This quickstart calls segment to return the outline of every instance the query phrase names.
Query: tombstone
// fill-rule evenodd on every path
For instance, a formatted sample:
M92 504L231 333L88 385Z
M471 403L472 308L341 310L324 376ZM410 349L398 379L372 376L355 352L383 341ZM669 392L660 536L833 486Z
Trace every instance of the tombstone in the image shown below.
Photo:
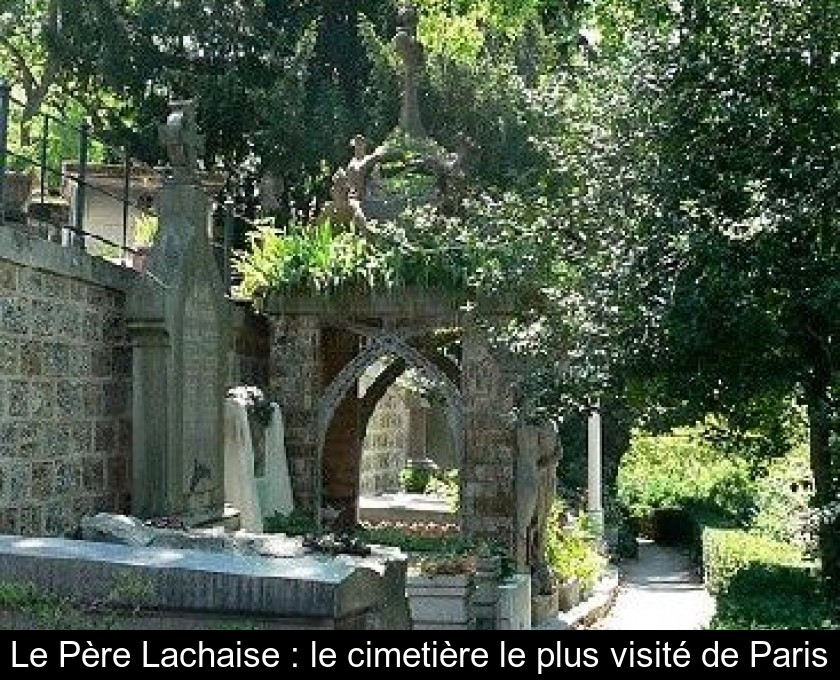
M210 205L194 174L201 139L197 134L192 102L173 103L173 110L161 132L172 166L172 176L165 181L159 199L159 231L148 257L146 269L129 296L129 328L133 344L133 514L141 517L179 515L192 525L224 516L223 409L228 346L227 302L209 238L210 224Z
M277 515L288 516L294 509L291 484L285 450L283 415L277 404L270 404L270 419L266 424L249 414L247 401L237 396L232 396L225 400L225 500L239 511L240 528L245 531L259 533L263 531L265 518Z
M263 532L263 517L261 513L256 483L254 447L250 429L247 407L233 398L228 398L225 403L225 464L224 468L226 500L239 511L239 528L248 532L259 533Z
M280 407L276 404L272 404L272 416L265 433L265 447L264 464L261 474L257 474L256 483L258 496L263 517L269 517L278 514L286 516L294 510L293 495L285 444L285 430L284 421Z

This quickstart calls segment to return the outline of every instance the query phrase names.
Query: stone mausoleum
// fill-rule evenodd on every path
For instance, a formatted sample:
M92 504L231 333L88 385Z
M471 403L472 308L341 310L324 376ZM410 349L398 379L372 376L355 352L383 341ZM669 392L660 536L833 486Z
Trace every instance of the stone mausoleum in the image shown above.
M0 497L0 529L6 533L56 536L72 531L81 517L101 511L130 513L144 519L176 515L192 526L220 519L225 512L224 402L229 387L261 381L282 412L285 448L295 508L312 513L321 529L342 529L357 523L360 494L378 483L364 478L361 451L378 403L393 397L400 377L411 371L436 385L435 430L446 429L446 459L459 469L461 531L469 538L494 540L512 557L520 572L543 573L546 520L555 494L558 445L553 425L530 421L516 390L523 370L490 340L484 322L494 316L504 320L509 310L490 305L478 316L462 293L429 287L387 291L349 290L328 296L277 291L266 299L260 315L227 296L211 240L211 205L195 174L200 147L192 103L176 103L162 132L172 168L158 195L161 228L143 271L121 268L80 251L44 241L20 229L0 225ZM415 162L431 179L412 200L445 211L458 204L465 181L464 150L448 151L427 136L417 101L423 53L416 35L416 14L403 11L395 43L403 62L402 106L397 132L371 153L363 136L355 137L353 159L334 176L333 199L324 211L332 223L376 239L375 223L401 214L406 201L380 173L382 163L412 148Z

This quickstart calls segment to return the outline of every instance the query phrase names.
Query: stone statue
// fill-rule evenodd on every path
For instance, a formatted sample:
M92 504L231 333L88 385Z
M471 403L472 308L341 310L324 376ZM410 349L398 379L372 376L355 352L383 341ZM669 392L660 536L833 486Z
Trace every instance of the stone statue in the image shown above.
M339 169L333 174L331 189L331 199L325 206L319 217L319 221L329 220L333 227L335 234L343 228L348 228L359 234L364 234L367 230L367 222L360 202L355 195L347 172L343 169Z
M166 148L173 171L173 175L176 180L182 180L192 177L196 169L199 155L204 150L204 137L198 133L195 102L191 100L175 101L170 103L171 111L166 122L159 129L159 135L160 141Z
M537 567L537 572L542 575L546 575L553 582L553 576L548 569L546 560L548 536L548 521L556 498L557 480L557 467L559 460L559 440L556 425L551 422L546 422L539 427L537 435L538 461L538 477L539 481L536 514L534 525L534 533L532 547L533 560Z
M376 171L379 163L387 157L387 153L382 146L369 155L367 151L367 139L361 135L357 135L352 138L350 143L354 153L347 166L346 173L352 192L363 207L369 193L369 181Z
M536 593L549 593L553 586L551 572L546 562L547 524L556 493L557 439L556 427L551 423L545 423L539 426L521 425L518 429L518 453L516 475L516 519L517 545L520 555L518 561L520 568L529 566L533 579L533 588Z
M418 17L416 8L409 3L401 7L398 16L398 27L394 42L395 49L402 59L403 63L403 88L399 127L408 135L417 138L423 138L427 136L421 120L418 97L420 74L424 61L424 50L417 37Z
M532 531L536 514L540 481L539 476L539 453L535 428L528 425L520 425L517 430L517 451L515 484L516 496L516 529L517 563L520 568L530 566L532 557Z

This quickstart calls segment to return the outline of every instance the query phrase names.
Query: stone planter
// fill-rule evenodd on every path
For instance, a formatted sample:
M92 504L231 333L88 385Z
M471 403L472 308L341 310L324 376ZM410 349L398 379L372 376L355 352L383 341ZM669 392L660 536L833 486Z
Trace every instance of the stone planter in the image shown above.
M473 577L469 574L447 575L431 575L409 574L406 583L406 591L409 601L413 628L420 630L466 630L474 627L471 609L471 598L473 587Z
M557 588L558 600L558 607L559 611L567 612L581 602L581 582L576 579L558 584Z

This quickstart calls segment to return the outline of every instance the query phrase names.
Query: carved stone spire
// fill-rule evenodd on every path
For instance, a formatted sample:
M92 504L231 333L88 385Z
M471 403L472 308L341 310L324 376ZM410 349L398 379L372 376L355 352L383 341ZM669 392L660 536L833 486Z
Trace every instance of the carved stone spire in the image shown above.
M424 62L424 53L423 48L417 37L418 17L416 8L410 4L405 4L400 9L398 16L398 27L394 42L395 48L403 62L403 83L402 102L399 126L406 134L418 138L423 138L427 136L421 119L419 105L419 96L420 76Z

